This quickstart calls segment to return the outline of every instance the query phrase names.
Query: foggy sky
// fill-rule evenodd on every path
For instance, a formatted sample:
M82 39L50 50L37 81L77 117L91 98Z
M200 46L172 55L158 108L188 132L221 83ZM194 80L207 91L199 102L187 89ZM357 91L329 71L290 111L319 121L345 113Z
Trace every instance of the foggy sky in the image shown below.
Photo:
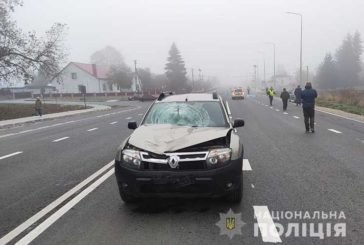
M88 62L93 52L107 45L113 46L120 50L128 64L132 67L132 60L137 59L140 66L150 67L153 73L163 73L170 45L175 41L185 61L190 76L190 68L201 68L205 76L218 76L223 83L235 83L252 78L254 64L258 64L262 75L263 60L265 57L267 78L273 73L272 54L272 47L263 43L268 42L276 42L276 63L284 65L288 73L293 73L299 66L299 43L300 21L299 17L285 14L286 11L299 12L303 14L303 63L315 71L322 60L326 52L334 52L348 32L360 31L364 35L364 0L356 0L230 0L115 0L24 0L24 6L16 9L14 17L21 28L41 34L55 22L66 23L69 27L66 44L69 50L69 61Z

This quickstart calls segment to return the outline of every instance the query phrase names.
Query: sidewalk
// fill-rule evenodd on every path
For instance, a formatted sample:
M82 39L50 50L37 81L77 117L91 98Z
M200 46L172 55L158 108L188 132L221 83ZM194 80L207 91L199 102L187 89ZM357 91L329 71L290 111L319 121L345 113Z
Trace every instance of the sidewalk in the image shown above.
M48 114L41 116L36 116L26 117L14 119L0 121L0 128L9 126L13 126L19 124L23 124L23 123L40 121L50 119L58 118L68 116L85 113L90 112L106 110L108 110L112 108L109 106L100 105L92 104L88 104L88 106L93 107L93 108L81 110L76 110L64 112Z
M323 107L317 106L315 106L315 110L321 112L333 115L344 118L350 120L362 123L364 123L364 116L359 115L342 111L340 110Z

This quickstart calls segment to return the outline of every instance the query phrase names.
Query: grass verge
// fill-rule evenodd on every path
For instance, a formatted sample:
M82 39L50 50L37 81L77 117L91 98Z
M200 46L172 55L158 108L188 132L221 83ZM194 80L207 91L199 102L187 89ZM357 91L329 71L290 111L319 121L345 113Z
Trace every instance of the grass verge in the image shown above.
M328 100L323 100L325 99L318 98L316 102L317 105L320 106L335 109L340 110L351 113L364 116L364 107L356 105L343 103L339 102L332 101Z
M24 117L35 116L35 111L34 104L0 104L0 120L4 120L20 118ZM68 105L48 104L43 104L43 114L47 114L63 112L68 111L78 110L85 109L84 106L76 105Z

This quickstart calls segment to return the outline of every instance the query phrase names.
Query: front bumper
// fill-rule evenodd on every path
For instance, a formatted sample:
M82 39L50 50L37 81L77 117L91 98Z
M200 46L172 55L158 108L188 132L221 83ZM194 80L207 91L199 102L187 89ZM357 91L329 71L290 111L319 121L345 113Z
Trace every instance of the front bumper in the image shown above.
M115 173L118 185L124 191L130 195L137 198L158 197L218 197L226 195L228 193L241 187L242 175L242 159L235 160L231 160L229 164L221 168L205 170L177 171L179 170L169 171L137 170L126 168L117 161L115 163Z
M232 96L232 100L240 100L244 99L244 96L242 95L240 96Z

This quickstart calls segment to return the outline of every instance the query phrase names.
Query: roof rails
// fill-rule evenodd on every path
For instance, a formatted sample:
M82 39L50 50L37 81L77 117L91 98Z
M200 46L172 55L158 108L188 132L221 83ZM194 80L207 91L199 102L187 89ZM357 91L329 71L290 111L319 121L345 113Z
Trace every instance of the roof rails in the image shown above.
M218 95L216 91L212 93L213 99L218 99Z
M170 91L165 91L167 92L162 92L159 96L157 100L160 101L164 99L166 97L174 94L174 93Z

